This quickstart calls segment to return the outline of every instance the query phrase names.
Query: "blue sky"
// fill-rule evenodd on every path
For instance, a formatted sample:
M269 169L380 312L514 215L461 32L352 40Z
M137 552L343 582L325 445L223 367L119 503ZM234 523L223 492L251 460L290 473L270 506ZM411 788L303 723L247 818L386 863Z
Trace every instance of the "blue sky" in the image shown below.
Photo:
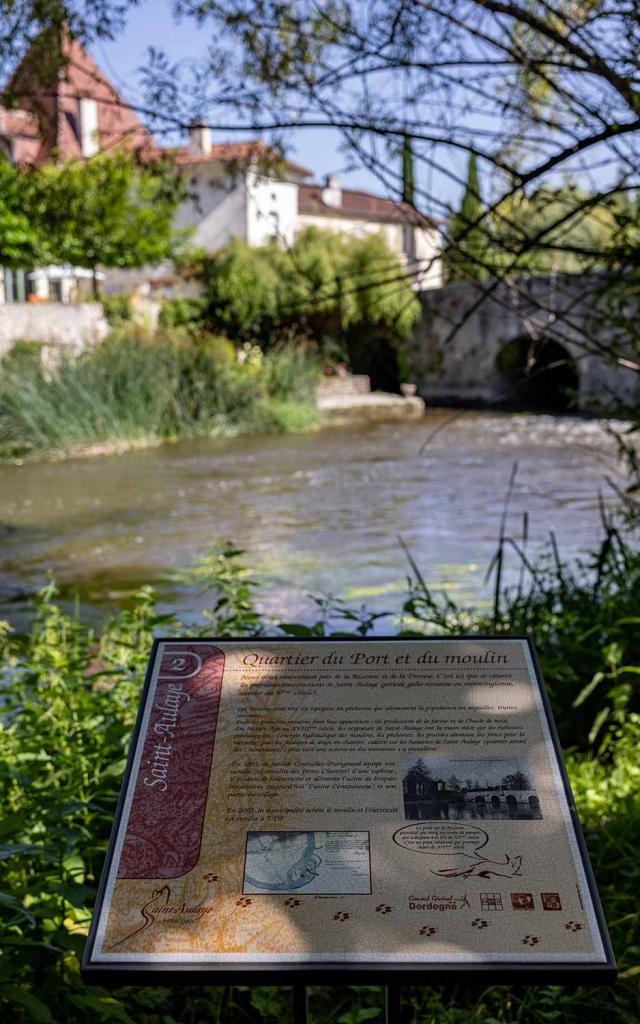
M148 47L156 47L164 50L173 62L205 55L208 39L207 33L188 18L178 22L173 18L171 0L144 0L141 4L129 14L127 28L112 43L99 42L91 48L94 58L127 99L134 103L142 100L139 69L146 62ZM291 157L312 171L317 181L327 174L337 174L345 186L364 188L377 194L384 194L385 189L373 174L365 170L345 171L347 156L339 151L340 134L332 129L306 129L291 135ZM216 141L240 140L243 136L239 133L221 133ZM449 193L445 199L450 200L451 185L442 183Z

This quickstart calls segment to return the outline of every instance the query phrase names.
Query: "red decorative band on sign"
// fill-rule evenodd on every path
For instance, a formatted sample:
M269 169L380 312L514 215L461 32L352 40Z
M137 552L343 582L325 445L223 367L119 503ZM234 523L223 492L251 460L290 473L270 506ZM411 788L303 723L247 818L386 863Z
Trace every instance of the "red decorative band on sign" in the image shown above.
M118 873L119 878L177 878L196 866L199 857L224 668L224 653L210 644L184 644L177 642L163 645L158 678L146 731Z

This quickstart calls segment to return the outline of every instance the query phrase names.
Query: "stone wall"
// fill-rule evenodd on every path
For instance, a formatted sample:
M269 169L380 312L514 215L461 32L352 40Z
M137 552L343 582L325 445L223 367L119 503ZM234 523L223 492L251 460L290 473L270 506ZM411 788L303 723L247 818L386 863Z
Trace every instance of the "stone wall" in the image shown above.
M317 386L317 396L320 398L342 396L365 395L371 393L371 387L369 375L357 374L349 374L344 376L335 375L323 378Z
M32 303L11 303L0 305L0 359L8 352L16 341L30 341L41 342L50 350L67 350L77 354L86 347L103 339L109 331L102 307L99 303L90 302L73 305L55 303L38 304Z
M507 344L522 338L548 338L558 343L572 361L578 378L577 408L586 411L612 407L618 400L633 401L637 399L638 373L613 364L595 353L593 344L585 343L585 331L593 335L591 323L600 278L584 275L559 275L522 279L511 285L503 281L494 287L492 282L460 283L422 292L423 316L411 342L409 354L419 393L427 402L489 404L510 403L515 397L513 383L499 370L498 357Z

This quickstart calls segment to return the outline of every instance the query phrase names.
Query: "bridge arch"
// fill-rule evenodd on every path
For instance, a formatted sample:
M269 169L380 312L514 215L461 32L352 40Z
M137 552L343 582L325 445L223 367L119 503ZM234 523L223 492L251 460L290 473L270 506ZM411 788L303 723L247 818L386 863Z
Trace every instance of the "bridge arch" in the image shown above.
M561 412L576 407L580 381L576 361L566 347L554 339L546 338L533 339L529 336L521 335L504 343L498 350L495 365L500 381L504 404L524 406L529 409L556 412Z

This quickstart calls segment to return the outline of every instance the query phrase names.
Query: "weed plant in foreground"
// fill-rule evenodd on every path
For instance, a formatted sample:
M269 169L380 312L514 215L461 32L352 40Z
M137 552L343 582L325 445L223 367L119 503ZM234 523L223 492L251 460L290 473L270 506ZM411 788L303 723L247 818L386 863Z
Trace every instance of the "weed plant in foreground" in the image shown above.
M0 707L0 798L4 816L0 825L0 1010L14 1024L80 1024L88 1019L126 1024L283 1024L290 1019L290 990L273 987L86 988L80 979L79 966L115 807L153 635L186 632L175 617L158 613L152 588L141 588L131 609L113 616L99 633L60 610L53 584L40 593L33 623L28 635L16 636L5 623L0 634L0 678L4 687ZM537 567L530 587L503 594L491 621L439 598L415 572L404 607L404 633L530 630L535 637L566 752L569 770L621 972L619 982L611 989L426 987L406 987L407 1021L417 1024L636 1024L640 1017L640 943L638 895L640 884L640 721L637 683L640 667L637 609L640 605L640 554L630 540L609 525L600 551L573 573L555 561ZM202 622L201 635L259 635L269 627L255 610L256 585L243 570L240 551L228 550L203 560L189 575L196 586L212 591L212 606ZM313 1024L357 1024L382 1018L383 990L372 985L312 989ZM376 616L319 600L317 623L279 627L288 636L333 635L347 623L353 634L367 635Z
M117 443L152 443L168 439L230 435L253 431L282 431L307 429L316 423L314 392L318 371L317 360L304 348L295 344L276 348L265 355L252 345L238 351L224 337L196 335L186 328L161 331L152 336L130 324L76 358L66 357L54 368L34 356L33 347L24 346L5 358L0 369L0 455L68 453L84 446Z

